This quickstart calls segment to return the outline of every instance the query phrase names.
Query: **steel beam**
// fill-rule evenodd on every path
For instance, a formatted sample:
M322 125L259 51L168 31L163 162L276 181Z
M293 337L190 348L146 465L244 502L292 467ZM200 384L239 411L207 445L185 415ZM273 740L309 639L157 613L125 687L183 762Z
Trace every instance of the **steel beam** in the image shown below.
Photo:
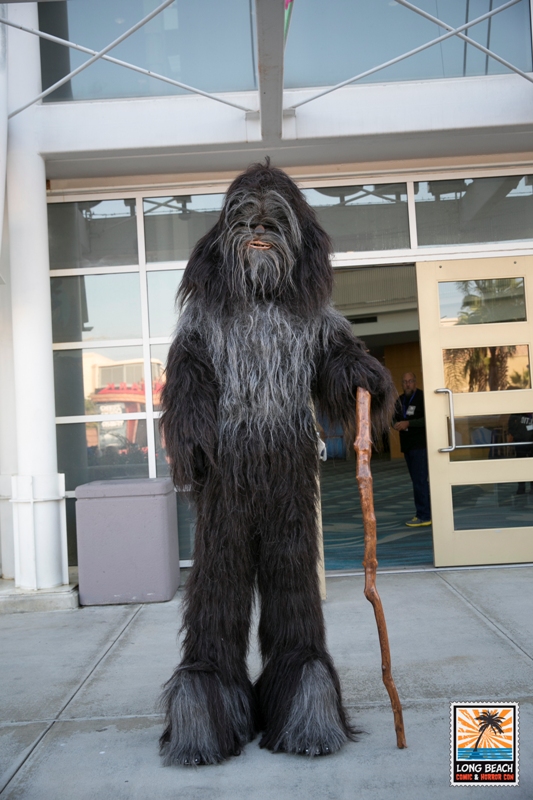
M279 141L282 135L284 39L285 7L284 0L256 0L256 14L258 57L258 68L261 132L264 143Z

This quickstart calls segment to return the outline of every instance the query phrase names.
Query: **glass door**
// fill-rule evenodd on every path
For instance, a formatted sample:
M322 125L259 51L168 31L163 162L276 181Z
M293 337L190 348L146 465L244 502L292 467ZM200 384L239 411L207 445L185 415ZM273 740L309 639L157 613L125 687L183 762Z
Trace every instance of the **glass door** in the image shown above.
M533 256L416 263L428 454L432 509L435 566L449 566L527 562L533 561L533 391L531 383L530 356L533 345Z

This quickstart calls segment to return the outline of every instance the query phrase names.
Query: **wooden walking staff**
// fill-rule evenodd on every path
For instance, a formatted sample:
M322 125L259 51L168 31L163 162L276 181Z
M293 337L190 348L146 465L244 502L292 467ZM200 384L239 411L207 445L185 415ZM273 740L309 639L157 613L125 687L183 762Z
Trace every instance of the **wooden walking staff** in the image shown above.
M382 679L389 695L393 712L398 748L402 749L407 747L405 736L401 702L392 676L390 650L383 606L375 585L377 565L376 548L377 536L373 497L372 478L370 467L371 448L370 423L370 394L366 389L358 388L356 398L356 439L353 447L357 455L356 474L361 503L364 529L364 541L365 545L363 565L365 573L365 596L373 605L378 631L382 663Z

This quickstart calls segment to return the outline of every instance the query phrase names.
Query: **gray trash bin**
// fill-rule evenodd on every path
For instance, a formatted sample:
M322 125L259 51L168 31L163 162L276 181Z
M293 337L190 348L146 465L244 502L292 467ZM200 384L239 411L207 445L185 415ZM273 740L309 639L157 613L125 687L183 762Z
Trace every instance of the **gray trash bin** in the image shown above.
M96 481L76 487L76 508L80 605L113 604L168 601L174 596L180 581L176 498L172 482L169 478Z

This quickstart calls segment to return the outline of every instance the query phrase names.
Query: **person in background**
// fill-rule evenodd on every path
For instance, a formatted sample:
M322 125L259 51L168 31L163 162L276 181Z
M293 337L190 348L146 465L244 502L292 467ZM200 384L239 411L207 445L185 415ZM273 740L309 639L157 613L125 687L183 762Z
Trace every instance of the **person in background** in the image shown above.
M507 441L511 442L520 443L527 442L531 444L522 444L516 447L515 457L519 458L528 457L533 457L533 414L529 413L523 414L512 414L509 419ZM521 495L526 493L526 482L519 482L516 494ZM530 482L530 493L533 493L533 482Z
M415 517L405 523L409 527L431 526L431 513L425 419L423 391L417 388L415 373L407 372L402 377L402 386L403 392L398 399L393 420L393 429L399 431L400 437L400 446L407 465L413 486L413 490L416 513Z

